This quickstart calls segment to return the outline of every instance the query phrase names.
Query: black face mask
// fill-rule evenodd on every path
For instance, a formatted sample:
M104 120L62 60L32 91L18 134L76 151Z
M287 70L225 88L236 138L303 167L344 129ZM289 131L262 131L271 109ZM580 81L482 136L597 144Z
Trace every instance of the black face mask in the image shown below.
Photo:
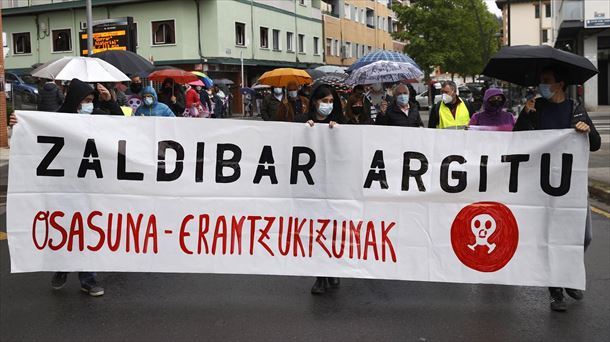
M143 88L141 83L131 83L130 85L130 89L132 92L133 93L140 93L140 92L142 89Z
M502 107L503 101L501 100L491 100L493 101L489 101L490 106L494 108L498 108Z

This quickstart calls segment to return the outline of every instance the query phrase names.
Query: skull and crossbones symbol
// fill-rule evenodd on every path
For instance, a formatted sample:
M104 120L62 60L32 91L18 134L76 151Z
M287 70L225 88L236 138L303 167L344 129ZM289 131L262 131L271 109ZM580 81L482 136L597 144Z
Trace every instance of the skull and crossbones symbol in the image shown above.
M471 219L471 230L475 238L475 243L467 246L474 251L476 246L487 246L488 250L487 253L490 254L496 247L496 243L489 243L488 239L495 231L497 226L495 219L491 215L487 214L479 214Z

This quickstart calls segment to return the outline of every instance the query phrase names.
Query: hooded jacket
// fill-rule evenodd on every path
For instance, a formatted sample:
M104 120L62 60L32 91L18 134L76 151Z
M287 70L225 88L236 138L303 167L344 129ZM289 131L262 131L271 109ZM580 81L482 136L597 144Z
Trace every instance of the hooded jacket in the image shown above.
M180 85L175 83L171 78L166 78L163 82L161 87L157 101L161 103L166 104L172 111L176 116L182 116L184 112L186 107L185 102L185 94L181 89ZM164 84L173 84L173 88L164 88ZM171 99L172 95L176 97L176 103L172 103Z
M55 112L62 104L64 100L64 96L55 83L51 82L46 82L43 86L39 92L38 99L37 110L42 111Z
M327 84L320 83L313 86L309 100L309 104L308 120L311 120L317 123L329 123L333 121L339 124L345 123L345 119L343 113L341 100L338 94L334 89L334 88ZM314 100L318 92L322 90L322 88L329 88L332 94L333 98L333 110L326 118L322 119L318 119L317 114L317 107Z
M80 104L84 98L92 94L94 95L94 109L92 114L97 114L124 115L121 109L115 101L97 101L97 94L94 88L90 85L76 78L71 80L69 87L62 105L56 112L69 113L77 113Z
M175 115L171 109L166 105L158 101L157 95L153 87L147 86L141 91L140 96L142 99L142 104L135 110L134 116L154 116L175 117ZM150 94L153 98L153 104L149 106L144 102L144 96Z
M483 110L476 113L471 117L469 124L471 126L493 126L503 131L512 131L513 127L515 123L515 119L513 115L505 110L503 109L506 102L506 98L504 95L502 90L498 88L490 88L485 91L483 102ZM499 95L503 98L501 106L496 108L489 103L489 98Z

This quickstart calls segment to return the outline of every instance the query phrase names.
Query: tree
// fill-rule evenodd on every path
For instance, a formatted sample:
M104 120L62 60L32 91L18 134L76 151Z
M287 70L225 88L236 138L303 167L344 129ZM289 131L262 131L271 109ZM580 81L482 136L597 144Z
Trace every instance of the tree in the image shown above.
M393 33L394 38L406 41L405 51L423 68L427 77L435 66L440 66L443 71L465 75L474 75L480 73L491 56L497 50L496 34L500 29L497 18L487 10L483 0L418 0L409 6L395 5L393 9L397 15L400 24L406 30Z

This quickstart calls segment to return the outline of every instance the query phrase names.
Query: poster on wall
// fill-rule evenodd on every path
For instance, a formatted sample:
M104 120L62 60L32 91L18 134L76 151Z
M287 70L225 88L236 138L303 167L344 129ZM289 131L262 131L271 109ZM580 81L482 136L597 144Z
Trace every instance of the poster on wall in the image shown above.
M585 28L599 28L610 27L610 1L588 0L584 0L584 22Z

